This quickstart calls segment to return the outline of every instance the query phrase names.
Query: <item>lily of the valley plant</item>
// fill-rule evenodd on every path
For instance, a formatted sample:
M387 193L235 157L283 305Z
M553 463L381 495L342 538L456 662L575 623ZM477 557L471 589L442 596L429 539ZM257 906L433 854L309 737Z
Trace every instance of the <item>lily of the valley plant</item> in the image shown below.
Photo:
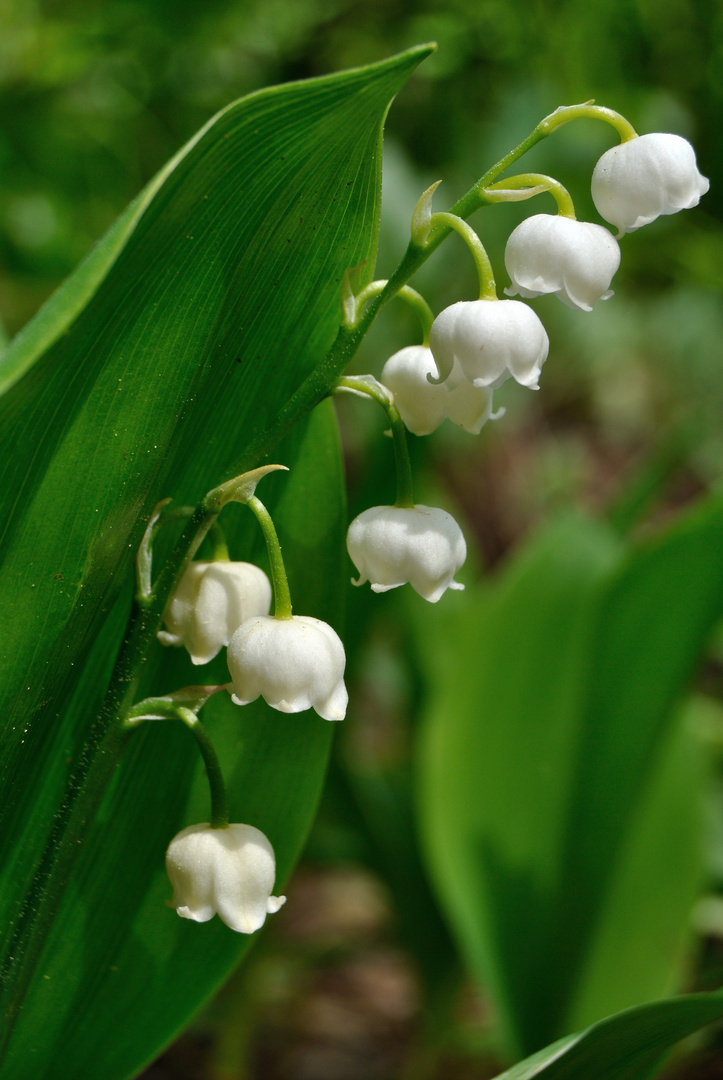
M41 580L62 595L69 628L84 627L76 639L89 653L77 682L64 650L72 633L53 641L53 649L39 648L36 637L46 613L34 608L29 637L32 660L14 691L13 706L36 691L35 664L44 664L68 690L61 718L75 711L81 690L91 701L92 719L69 738L60 726L42 731L48 750L48 777L32 777L38 791L23 792L16 817L25 829L24 840L36 829L46 828L40 848L27 856L22 871L22 897L12 897L9 931L0 951L0 977L4 990L6 1037L0 1024L0 1057L4 1038L19 1046L31 999L42 1004L57 991L58 940L62 939L62 956L78 958L85 946L79 935L66 935L65 908L69 881L88 913L91 931L100 906L91 889L86 896L87 876L75 873L91 850L99 865L108 854L98 837L108 820L130 848L137 834L123 831L123 816L107 813L108 802L132 780L163 805L151 822L158 832L146 846L167 892L150 892L144 910L165 927L179 954L188 965L194 949L214 957L213 944L218 938L229 955L244 942L238 935L254 934L284 904L284 881L303 841L326 762L332 729L356 708L347 688L344 634L337 610L323 599L329 581L349 590L351 583L376 595L371 602L384 612L391 590L403 590L422 618L432 619L431 603L454 618L473 592L459 596L470 576L465 566L467 547L463 531L446 506L426 505L446 498L416 492L408 439L424 437L448 422L473 436L489 421L500 421L505 411L495 407L495 396L504 383L513 409L516 395L545 386L546 364L555 364L555 336L527 301L552 294L574 311L569 317L583 319L603 299L602 319L619 300L613 295L614 281L630 233L664 215L695 206L709 185L699 172L692 146L675 134L638 135L624 116L591 103L562 107L540 121L526 139L488 169L448 211L432 209L438 183L421 193L413 212L408 247L389 280L371 280L372 229L377 223L374 199L363 205L363 185L357 186L345 159L333 179L338 191L342 172L349 205L342 214L336 197L330 194L327 206L310 185L310 176L297 188L275 180L287 157L276 151L280 125L262 132L263 109L253 115L260 122L244 129L253 146L266 147L273 160L261 184L266 217L251 230L254 236L214 261L190 228L182 243L201 269L186 307L174 298L164 316L176 329L182 325L191 342L204 337L204 351L191 353L171 407L160 389L148 389L142 421L155 440L148 450L149 468L123 504L125 533L113 556L117 568L136 553L135 588L128 624L123 628L132 597L122 591L123 574L116 573L117 592L109 586L113 532L121 482L133 488L134 446L127 450L125 424L142 409L117 373L131 373L141 354L152 355L163 335L157 324L147 335L145 318L153 320L154 298L165 290L165 245L179 233L158 210L163 240L154 259L141 266L144 229L151 228L136 203L95 252L64 300L71 306L58 322L57 347L65 362L79 342L85 343L87 364L76 365L79 381L93 367L93 401L87 404L81 392L75 398L72 378L58 397L57 370L65 374L66 368L39 365L30 373L13 368L7 379L20 390L4 415L10 425L22 405L42 397L66 435L86 412L94 416L100 399L123 403L105 430L114 447L97 473L103 480L93 490L93 513L102 514L95 495L107 497L103 531L81 534L88 538L74 547L81 552L82 572L66 575L60 562L38 569L38 578L25 582L29 593ZM318 494L332 491L332 469L325 458L326 448L313 445L313 464L309 466L309 447L332 411L331 397L346 394L379 407L376 415L392 438L383 444L396 481L396 494L377 492L350 522L340 492L334 506L337 517L330 525ZM565 125L580 120L604 122L620 139L591 170L592 196L601 221L578 221L571 196L556 177L517 170L527 151ZM221 135L204 128L195 143L202 183L191 183L177 159L143 196L165 205L171 188L178 216L195 200L202 219L208 203L216 214L233 186L251 199L228 166L234 141L249 115L242 110L242 120ZM294 353L283 373L238 342L253 334L255 318L273 325L292 309L287 282L277 284L293 261L296 273L303 260L303 297L320 296L328 307L322 333L311 327L302 364ZM436 312L408 282L453 234L452 244L464 244L476 268L478 286L473 295L455 295L448 307ZM419 333L402 348L384 349L372 374L348 374L349 363L383 307L397 297L410 305L419 321ZM159 287L135 312L134 350L117 343L115 322L102 348L118 348L112 380L100 359L100 341L108 320L119 318L117 299L108 305L107 278L128 254L118 237L138 243L125 283L128 297ZM509 280L500 284L479 233L468 221L477 211L494 212L499 204L537 200L534 211L510 234L503 259ZM129 918L127 926L120 917L117 934L134 950L124 969L151 985L155 974L177 971L167 960L165 939L155 950ZM32 458L19 506L41 471L48 488L58 483L54 446L49 453L33 409L25 436ZM316 738L317 775L304 796L307 818L289 811L305 781L306 754ZM92 272L97 273L97 319L92 333L78 316ZM234 307L238 272L263 293L244 309L243 321ZM150 758L143 755L152 743L162 747L165 788L142 773ZM189 778L193 769L183 756L189 745L200 754L208 784L208 806L204 779L200 794ZM344 92L357 79L365 102L373 77L351 74L330 106L343 118ZM276 109L274 125L298 122L297 114L271 93L262 108ZM222 164L213 175L223 190L223 200L206 178L204 156L214 145ZM195 413L190 403L203 379L206 394L218 374L222 390ZM401 76L390 61L383 71L385 108ZM301 129L305 139L324 114L311 97L303 103L309 127ZM72 548L75 506L65 507L67 517L57 520L57 535L69 534L67 549ZM97 587L98 612L86 621L86 581ZM243 415L234 430L243 432L232 454L225 444L237 407ZM325 239L315 250L316 263L306 276L307 246L323 232ZM221 961L196 998L210 995L223 974ZM74 1016L82 1017L90 997L69 992ZM193 501L205 492L197 506L171 502L169 494L191 491ZM46 311L26 338L37 344L46 331ZM154 1026L156 1017L146 1013L144 1001L136 1011L139 1025ZM214 429L217 402L227 409L222 435ZM219 450L217 457L204 458L198 448L201 439ZM111 945L100 966L116 974ZM286 493L291 490L297 529L291 527ZM333 250L340 261L330 271L322 256ZM316 341L328 342L335 336L324 356L315 355ZM279 773L279 757L288 752L289 774ZM366 134L378 138L382 112ZM124 478L114 487L111 472L116 463ZM200 308L211 312L202 332L196 330L201 324ZM267 397L256 391L264 379L272 388ZM2 763L10 776L17 762L10 757ZM358 229L359 235L347 237L339 224ZM189 467L179 478L173 473L181 460ZM379 179L365 159L366 180ZM210 245L219 232L213 225L205 235ZM302 518L313 540L304 548L308 535L297 525ZM119 881L118 890L124 897L134 890ZM36 737L35 727L18 737L30 741ZM50 1028L56 1022L52 1005L46 1011ZM163 686L159 670L175 672ZM322 92L330 83L320 79L313 92ZM47 814L43 797L56 800ZM69 434L65 452L77 449ZM338 447L334 443L334 469L339 465ZM268 304L260 315L256 299ZM325 537L314 546L316 529ZM11 547L17 535L8 527ZM112 1053L122 1055L120 1040ZM179 457L167 457L171 445ZM163 877L163 849L168 880ZM245 180L257 181L252 169ZM317 145L317 162L325 160ZM321 550L327 562L315 560ZM110 658L118 653L112 673ZM336 562L327 554L333 545ZM214 289L222 298L215 306ZM90 464L83 475L88 483Z
M446 591L465 588L455 577L465 564L466 544L460 527L447 511L414 503L405 428L417 435L431 434L446 418L472 434L504 412L493 412L492 392L509 379L536 391L551 345L540 318L523 300L499 299L490 261L479 237L459 214L431 211L436 184L422 195L414 212L409 252L391 281L376 281L355 295L345 279L340 340L366 331L382 302L396 294L413 306L419 316L423 340L398 351L383 364L380 382L372 376L339 377L333 390L373 399L385 410L393 438L398 490L397 504L367 508L348 526L347 548L362 583L381 593L408 584L425 600L437 603ZM210 492L198 516L194 548L212 525L218 534L214 560L187 562L164 606L160 643L185 647L194 665L205 665L226 646L230 681L225 689L240 708L262 696L272 710L292 714L312 709L323 719L338 721L346 716L348 696L344 681L345 652L337 631L316 617L294 614L281 549L271 517L254 492L259 479L277 466L266 466ZM536 213L516 227L506 245L505 264L512 282L505 293L527 299L551 293L571 307L586 312L613 295L610 285L622 258L618 241L602 224L577 221L569 193L552 177L529 173L500 178L500 165L491 168L462 202L464 209L551 193L557 203L557 214ZM204 922L216 914L234 931L253 933L285 900L271 895L275 874L272 842L251 824L228 824L220 766L204 734L199 742L209 771L214 812L210 823L189 826L170 842L166 863L174 890L172 905L185 918ZM666 214L696 205L709 183L698 172L692 146L677 135L637 135L622 116L594 105L560 108L535 129L547 133L576 118L597 118L610 124L621 134L621 144L605 153L593 171L592 190L597 210L623 234ZM479 272L480 297L458 300L435 317L422 297L404 282L452 230L466 242ZM259 520L267 545L276 608L270 615L271 585L263 570L248 563L231 561L216 519L227 502L246 504ZM150 578L152 539L170 512L160 503L139 562L139 590L143 602L153 593ZM170 704L163 715L185 721L199 738L198 701L195 708ZM132 709L126 722L134 726L145 717L143 701Z

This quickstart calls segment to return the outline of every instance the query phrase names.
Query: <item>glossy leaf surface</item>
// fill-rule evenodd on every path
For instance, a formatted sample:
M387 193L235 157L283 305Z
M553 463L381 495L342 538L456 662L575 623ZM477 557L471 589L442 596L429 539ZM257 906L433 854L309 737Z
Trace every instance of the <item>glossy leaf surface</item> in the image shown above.
M364 263L366 278L372 275L379 213L381 128L390 100L428 50L422 48L365 69L261 92L231 106L212 120L147 188L102 243L3 357L0 375L6 392L0 403L2 550L1 598L15 613L0 632L3 776L0 901L3 942L17 964L48 925L35 874L43 859L50 865L63 811L78 795L66 789L102 700L129 609L132 559L153 505L162 497L192 504L233 470L329 348L340 320L340 280L347 267ZM248 942L217 923L189 924L164 907L163 850L176 830L208 816L207 794L187 732L164 722L135 733L69 880L60 882L61 904L19 1013L13 1011L4 1077L53 1076L60 1051L69 1075L127 1076L158 1050L228 973ZM332 728L313 713L288 718L257 704L241 711L220 694L204 710L229 781L232 817L267 830L277 852L279 888L303 842L322 778ZM287 558L296 611L339 623L345 517L339 446L329 404L273 451L293 472L264 481L263 497L274 511ZM141 693L162 693L200 680L184 655L157 647L147 666ZM254 523L235 507L228 511L232 556L246 559L262 552ZM221 657L203 672L203 682L225 682L228 677ZM6 1005L17 993L11 966Z

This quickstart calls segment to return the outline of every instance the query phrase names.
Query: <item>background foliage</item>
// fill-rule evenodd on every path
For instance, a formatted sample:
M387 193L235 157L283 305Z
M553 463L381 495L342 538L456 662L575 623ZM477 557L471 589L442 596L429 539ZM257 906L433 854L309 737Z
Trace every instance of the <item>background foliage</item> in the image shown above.
M443 176L436 206L449 205L490 164L557 105L593 98L626 114L639 130L675 130L691 138L713 187L698 211L665 219L625 239L615 298L584 317L549 299L536 302L553 344L539 395L505 386L506 417L474 440L453 429L412 443L420 500L445 505L467 520L467 534L478 539L470 563L493 573L514 546L571 503L610 520L613 534L649 535L719 483L723 463L720 288L723 139L723 9L713 0L594 0L588 4L462 0L411 4L322 0L90 2L3 0L0 10L0 316L9 335L16 332L147 181L216 110L257 87L373 61L421 40L437 39L440 47L401 94L388 117L379 276L390 271L404 248L411 209L424 186ZM337 744L325 805L310 844L295 901L182 1053L202 1052L205 1076L305 1076L345 1077L395 1075L405 1054L410 1075L491 1076L489 999L475 991L455 992L459 957L428 881L416 837L411 750L420 701L428 691L431 614L417 597L374 597L361 590L347 595L353 710ZM374 413L353 402L342 405L352 512L391 499L389 451ZM591 166L611 139L601 126L576 124L533 151L528 167L551 172L572 190L580 216L594 218L588 191ZM452 238L415 279L435 308L473 293L473 271L462 248ZM720 938L709 933L704 945L677 944L677 987L721 985ZM386 311L363 348L357 369L378 372L385 357L417 332L407 315ZM502 207L476 219L504 285L501 257L506 235L529 208ZM708 789L707 883L714 891L723 881L723 832L715 779ZM717 710L707 696L695 722L709 744L722 745ZM714 638L698 689L717 692L719 655ZM708 932L721 928L717 907L699 908L699 924ZM255 1009L261 1014L256 1036L248 1043Z

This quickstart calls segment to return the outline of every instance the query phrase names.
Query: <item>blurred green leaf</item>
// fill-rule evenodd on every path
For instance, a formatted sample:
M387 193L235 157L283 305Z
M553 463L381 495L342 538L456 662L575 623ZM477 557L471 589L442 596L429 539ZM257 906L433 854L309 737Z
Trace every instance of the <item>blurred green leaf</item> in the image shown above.
M460 944L473 972L493 989L507 1043L514 1054L532 1048L528 1032L548 978L548 955L555 921L570 784L577 752L577 712L591 597L618 554L614 538L595 524L567 519L535 540L494 589L468 591L437 624L443 609L437 607L418 632L432 688L420 745L420 811L431 871Z
M160 497L195 503L237 463L328 349L338 328L340 279L347 266L365 263L365 279L372 274L379 214L381 127L390 99L429 49L417 49L368 68L258 93L225 109L181 151L3 357L6 392L0 403L3 574L0 595L13 616L0 631L3 775L0 907L11 1007L13 976L48 926L44 871L63 899L10 1038L6 1077L56 1077L59 1054L68 1075L126 1076L155 1054L220 983L248 943L215 922L198 928L164 908L163 849L177 828L208 817L207 793L198 775L190 805L187 786L197 769L195 751L182 731L164 722L135 734L109 793L89 822L90 837L69 880L55 880L54 853L81 789L66 787L79 759L93 760L98 745L88 743L124 628L130 600L129 570L148 515ZM316 716L282 717L259 704L240 711L220 694L205 709L230 781L232 814L267 831L277 851L280 885L300 848L318 795L332 729ZM340 556L345 515L339 445L329 405L274 452L292 468L291 478L265 480L264 497L276 514L297 611L339 622ZM149 661L140 693L163 692L199 680L184 654L158 649ZM260 546L252 525L240 513L228 528L237 558ZM209 681L227 681L220 658L210 669Z
M701 762L697 747L672 719L712 624L723 605L723 500L715 499L682 520L666 534L625 554L606 527L569 517L534 539L495 587L469 597L464 612L424 631L422 644L433 688L420 760L420 801L430 862L446 910L474 973L493 990L510 1048L529 1052L551 1039L625 1007L667 993L674 979L686 934L687 916L700 876L699 801Z
M644 1080L655 1075L663 1059L675 1043L723 1016L723 991L695 994L632 1008L603 1020L577 1035L570 1036L542 1050L499 1075L496 1080L595 1080Z

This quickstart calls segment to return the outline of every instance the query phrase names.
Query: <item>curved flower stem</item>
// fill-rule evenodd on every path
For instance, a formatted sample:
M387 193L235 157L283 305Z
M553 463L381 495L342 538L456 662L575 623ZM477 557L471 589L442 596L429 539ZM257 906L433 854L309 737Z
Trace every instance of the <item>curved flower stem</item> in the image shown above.
M444 212L437 212L432 215L431 220L430 243L434 234L436 226L448 226L457 232L465 241L474 259L478 274L480 290L480 299L496 300L497 296L493 270L485 248L475 231L463 219L452 213Z
M278 536L269 512L256 495L249 497L246 503L255 515L261 527L266 544L270 565L275 601L274 617L278 619L292 619L292 607L287 577Z
M229 824L229 817L226 790L220 765L215 749L208 733L196 714L190 708L178 707L177 712L178 718L182 720L191 731L195 738L199 749L204 761L210 789L211 805L211 815L210 824L213 829L220 829L227 828Z
M490 202L503 201L520 201L548 191L555 199L558 209L558 214L576 221L576 217L572 199L566 188L558 181L548 175L533 173L524 173L498 181L488 187L485 191L485 195Z
M369 397L382 406L386 413L390 424L394 447L397 484L397 495L395 506L402 508L414 507L412 474L408 448L406 429L394 402L392 393L373 377L367 376L347 376L339 379L331 393L349 392Z
M424 346L428 346L429 334L434 319L434 315L428 303L420 293L409 286L405 285L401 287L397 293L397 297L406 301L413 309L417 315L422 329ZM364 287L355 299L356 307L355 320L368 301L374 297L380 295L388 284L387 280L376 280Z
M574 106L561 106L541 122L538 127L543 128L545 134L550 134L561 125L576 119L595 119L603 121L615 128L624 142L637 137L637 133L627 119L615 111L605 107L595 105L593 100Z
M132 706L123 723L124 730L134 730L141 722L167 720L180 720L192 731L203 759L209 782L211 801L211 828L228 828L228 812L226 791L220 764L210 737L198 718L197 711L204 706L212 695L225 689L222 685L186 687L165 696L147 698Z
M209 530L212 546L212 561L217 562L226 562L230 561L229 551L225 535L217 520L212 523Z

